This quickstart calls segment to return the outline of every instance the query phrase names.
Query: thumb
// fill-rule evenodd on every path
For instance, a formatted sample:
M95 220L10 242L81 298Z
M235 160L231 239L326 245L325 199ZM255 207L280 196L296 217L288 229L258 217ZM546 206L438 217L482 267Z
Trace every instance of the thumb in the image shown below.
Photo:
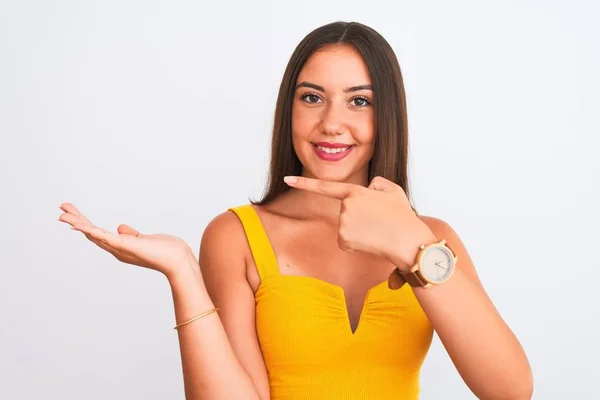
M126 235L138 237L143 237L143 236L140 232L129 226L125 224L118 225L117 232L122 235Z
M395 184L395 183L384 178L379 176L377 176L372 179L368 188L374 190L387 192L397 190L395 189L399 186Z

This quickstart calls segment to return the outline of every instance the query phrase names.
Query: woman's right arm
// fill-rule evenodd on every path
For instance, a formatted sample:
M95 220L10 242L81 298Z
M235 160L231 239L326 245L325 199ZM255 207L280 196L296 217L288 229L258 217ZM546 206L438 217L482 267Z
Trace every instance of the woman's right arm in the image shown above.
M123 262L156 270L163 273L169 281L174 299L175 317L178 324L216 307L222 309L178 328L186 398L188 400L269 399L269 388L267 375L256 333L254 318L254 297L245 275L246 268L245 259L249 250L241 224L232 213L225 213L213 220L203 234L201 249L201 269L188 245L179 238L161 234L145 235L126 225L119 226L117 235L94 225L69 202L60 206L64 212L58 219L81 232L91 241Z
M254 293L246 278L246 258L248 246L243 229L236 216L231 211L218 216L205 228L200 247L201 274L194 261L184 273L169 279L173 292L176 319L179 323L215 307L219 308L218 314L209 315L178 329L186 395L186 399L269 399L269 385L265 366L257 337L255 323L255 304Z

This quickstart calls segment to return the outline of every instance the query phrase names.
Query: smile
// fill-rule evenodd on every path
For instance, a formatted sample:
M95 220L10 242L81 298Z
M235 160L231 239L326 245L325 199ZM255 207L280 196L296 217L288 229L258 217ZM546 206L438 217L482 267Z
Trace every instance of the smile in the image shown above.
M348 150L351 146L344 147L340 148L332 148L316 145L318 146L316 146L319 150L324 151L329 154L334 154L343 152Z
M353 145L337 144L321 143L313 144L313 148L317 156L321 159L327 161L338 161L342 159L348 155L355 146Z

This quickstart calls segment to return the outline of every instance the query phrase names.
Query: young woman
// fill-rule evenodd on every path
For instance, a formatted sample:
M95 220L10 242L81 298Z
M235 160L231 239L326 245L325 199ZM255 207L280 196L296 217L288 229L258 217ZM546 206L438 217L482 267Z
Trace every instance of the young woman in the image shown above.
M529 399L532 394L532 377L528 361L518 341L486 295L463 243L449 225L439 219L417 215L410 203L407 175L407 128L406 101L400 69L392 48L377 32L361 24L339 22L320 27L305 37L292 55L281 84L275 114L270 177L265 196L258 202L230 209L212 220L202 236L199 264L184 241L168 235L144 235L125 225L118 226L118 235L96 227L71 204L63 204L60 218L123 262L154 269L165 274L172 288L187 399L418 399L419 372L435 330L469 389L481 399Z

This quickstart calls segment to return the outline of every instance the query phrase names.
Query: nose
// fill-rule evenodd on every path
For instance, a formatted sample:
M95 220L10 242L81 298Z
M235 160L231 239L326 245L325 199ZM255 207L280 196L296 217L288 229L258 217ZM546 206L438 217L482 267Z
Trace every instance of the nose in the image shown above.
M329 135L339 135L344 134L346 129L343 118L343 107L337 105L333 103L329 103L326 107L323 112L321 124L321 128L324 134Z

